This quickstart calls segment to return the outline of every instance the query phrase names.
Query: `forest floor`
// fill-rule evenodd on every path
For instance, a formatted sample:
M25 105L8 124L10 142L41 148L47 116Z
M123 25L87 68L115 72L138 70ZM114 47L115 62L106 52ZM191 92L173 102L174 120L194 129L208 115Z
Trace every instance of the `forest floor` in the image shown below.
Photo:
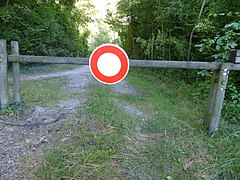
M36 126L21 127L17 126L8 126L0 123L0 179L104 179L172 179L194 179L199 178L204 179L213 178L219 176L237 178L237 173L230 165L236 166L228 162L227 156L236 154L232 159L240 152L235 152L239 143L239 132L234 128L230 132L225 129L219 133L217 137L209 137L202 123L202 106L194 103L183 90L175 89L169 85L145 74L139 75L139 72L130 72L127 79L116 85L112 86L103 85L92 78L88 66L72 67L56 72L37 74L24 74L21 81L22 87L23 107L14 109L10 107L0 114L0 120L23 125L35 124ZM226 154L224 147L229 146L233 149ZM226 142L231 138L235 141Z

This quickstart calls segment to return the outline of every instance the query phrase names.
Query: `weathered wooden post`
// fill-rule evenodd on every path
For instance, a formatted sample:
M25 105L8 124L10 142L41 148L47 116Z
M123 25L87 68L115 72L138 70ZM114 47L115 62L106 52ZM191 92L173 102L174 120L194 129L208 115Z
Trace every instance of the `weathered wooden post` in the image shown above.
M6 40L0 39L0 90L1 108L6 108L4 107L8 106L9 101L8 86L7 68L7 49Z
M240 50L238 49L239 50L235 50L230 53L230 60L231 62L236 64L240 64Z
M21 104L20 87L20 65L18 61L14 61L12 64L13 70L13 88L14 98L14 102L17 104ZM19 55L19 46L18 41L11 41L12 55Z
M203 123L209 127L211 121L213 109L214 107L215 99L217 90L217 86L219 74L219 70L214 70L212 75L210 87L208 98L207 106L206 109Z
M217 90L216 90L214 103L211 116L211 120L210 124L209 133L212 134L216 131L217 131L221 115L221 113L223 105L225 93L226 90L229 73L229 70L231 66L231 63L223 63L221 66L219 73L217 85Z

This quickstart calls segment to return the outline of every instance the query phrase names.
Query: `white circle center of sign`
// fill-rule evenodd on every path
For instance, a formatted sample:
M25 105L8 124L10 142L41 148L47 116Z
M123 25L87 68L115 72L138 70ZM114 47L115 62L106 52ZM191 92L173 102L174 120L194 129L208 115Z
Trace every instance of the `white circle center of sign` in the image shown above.
M110 77L114 76L118 74L121 68L121 62L118 56L112 53L105 53L101 55L98 60L97 63L98 70L105 76Z

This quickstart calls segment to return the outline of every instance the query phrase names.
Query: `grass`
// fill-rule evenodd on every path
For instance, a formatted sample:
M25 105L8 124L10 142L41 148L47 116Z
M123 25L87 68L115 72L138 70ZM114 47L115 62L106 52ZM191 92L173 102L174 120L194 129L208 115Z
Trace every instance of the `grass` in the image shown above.
M143 110L153 115L151 119L143 126L143 132L147 134L156 133L164 133L164 137L159 139L154 142L145 143L147 147L145 151L140 154L145 154L139 162L145 164L144 159L153 160L146 168L152 170L157 169L161 171L161 174L155 173L157 178L161 179L169 175L175 179L194 179L202 177L212 179L236 179L240 177L240 143L239 139L240 132L237 124L231 124L222 120L220 128L216 136L211 137L207 134L204 126L202 126L203 109L203 105L197 103L193 100L191 86L182 84L180 85L163 81L160 76L155 73L145 72L142 68L132 72L128 77L130 83L143 92L147 93L143 100L137 101L135 99L123 97L124 100L139 107Z
M44 79L36 80L21 81L21 95L24 97L23 102L25 102L25 104L34 105L36 104L41 105L50 105L50 106L55 104L57 100L60 100L62 96L60 92L60 88L66 81L66 79L62 78L56 78L54 79L48 78ZM73 69L77 67L76 65L68 64L38 64L34 63L32 64L27 63L29 64L20 64L21 75L32 75L37 74L52 73L56 72L69 70ZM7 109L1 111L0 114L11 114L18 110L18 107L14 105L10 105ZM12 88L13 86L13 82L9 80L10 94L10 102L13 102L13 92ZM8 73L11 77L12 75L12 69L13 68L9 67Z
M6 108L0 111L0 115L22 114L26 114L27 112L31 111L32 107L37 106L52 106L56 105L56 103L64 97L66 97L69 95L63 95L61 92L61 87L66 83L67 79L63 78L45 78L47 79L33 80L25 81L21 81L21 95L23 103L23 105L21 106L12 103ZM11 81L9 82L10 102L13 102L13 82Z
M23 98L22 100L26 106L25 108L30 108L31 106L40 105L45 106L43 105L51 106L55 105L57 101L62 99L63 97L70 98L78 97L80 94L65 94L63 95L60 91L62 86L67 82L67 78L62 78L48 78L37 80L25 80L21 81L21 95ZM73 69L77 67L76 65L68 64L21 64L21 74L25 74L30 75L39 74L50 73L69 70ZM4 115L13 114L17 111L22 110L22 108L12 103L14 101L13 96L13 82L9 80L9 90L10 100L11 104L6 108L0 111L0 115ZM12 76L12 68L9 67L9 75Z
M36 80L27 80L21 81L21 95L23 104L21 106L14 104L9 105L8 108L5 109L0 112L0 115L14 114L20 114L18 115L25 114L31 111L33 107L38 106L45 106L50 107L55 106L58 101L64 98L68 98L72 96L71 94L65 94L61 93L61 87L67 82L67 78L62 78L58 77L60 78L48 78ZM10 102L13 102L13 83L11 82L9 83L10 95Z
M23 81L21 82L21 86L23 102L29 105L51 106L56 104L56 102L62 99L61 87L64 86L64 85L67 80L64 78L45 78L47 79L33 80L27 81Z
M120 170L123 159L125 158L122 153L122 147L125 143L124 135L128 133L133 127L134 123L133 118L123 112L114 102L112 93L109 87L95 85L91 86L89 96L92 96L84 108L79 108L78 115L79 117L84 114L90 117L88 121L83 121L77 126L68 131L71 135L71 141L65 145L60 142L56 143L54 147L47 151L44 159L40 166L35 169L36 175L39 179L97 179L108 179L121 178L122 174Z
M23 104L21 106L14 104L9 105L8 107L0 111L0 115L14 115L14 114L19 118L25 121L26 115L27 114L32 112L36 106L50 107L54 107L60 100L65 99L69 99L80 98L82 94L78 93L64 93L62 89L68 81L68 79L63 77L57 77L53 78L47 78L36 80L25 80L21 81L21 95ZM10 93L10 101L13 102L13 93L12 89L13 87L13 83L11 82L9 83Z
M79 98L83 95L82 94L75 92L77 93L64 93L64 89L63 91L64 86L68 83L68 79L64 77L57 77L53 78L47 78L36 80L29 80L21 81L21 95L23 99L22 101L28 106L37 106L35 105L44 106L49 106L47 107L55 106L58 101L64 99L70 99Z
M80 121L79 125L65 126L59 131L55 132L58 139L45 150L43 159L29 172L37 179L166 179L169 175L174 179L238 179L240 176L240 133L238 125L221 120L221 128L216 135L211 137L207 134L206 127L202 126L203 105L192 98L192 87L183 83L179 83L169 82L157 73L146 71L142 69L131 69L128 78L129 83L139 90L142 96L126 95L117 94L113 92L110 86L98 85L93 85L89 88L88 95L88 100L84 105L80 107L76 115ZM34 81L26 81L23 88L24 95L26 104L38 104L47 105L50 103L56 103L58 99L65 98L59 92L60 87L64 85L64 79L58 78ZM143 123L140 118L132 116L127 113L119 106L118 101L131 105L139 109L150 117ZM71 94L66 96L75 97ZM67 136L68 140L63 142Z

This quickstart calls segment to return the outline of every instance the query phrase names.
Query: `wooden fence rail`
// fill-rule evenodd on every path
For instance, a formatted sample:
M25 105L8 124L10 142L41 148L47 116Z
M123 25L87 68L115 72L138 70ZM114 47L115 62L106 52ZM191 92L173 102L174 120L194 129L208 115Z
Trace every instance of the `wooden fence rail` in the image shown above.
M215 70L219 70L221 66L224 63L216 62L204 62L184 61L170 61L150 60L130 60L130 66L133 67L143 67L164 68L169 68L190 69L198 69ZM23 62L40 63L44 63L65 64L71 64L86 65L90 64L88 58L80 58L62 57L42 56L38 56L18 55L9 55L8 58L8 62ZM229 65L229 69L232 70L240 70L240 64L228 63Z
M60 64L73 64L84 65L88 65L88 58L80 58L66 57L62 57L44 56L36 56L18 55L9 55L8 58L8 62L24 62L39 63L43 63Z
M209 133L211 134L217 131L219 124L227 83L230 70L240 70L240 64L232 63L210 62L203 62L181 61L170 61L148 60L130 60L130 67L142 67L165 68L170 68L193 69L202 69L213 70L208 100L204 118L204 123L209 126ZM19 63L23 62L40 63L68 64L88 65L89 63L88 58L57 57L37 56L19 55L19 46L17 41L11 41L12 53L11 55L7 55L6 40L0 40L0 92L1 108L5 108L9 103L8 91L7 78L7 62L12 63L13 71L13 81L14 103L21 103L20 88L20 72ZM238 63L239 57L231 57ZM236 55L240 53L235 53Z

